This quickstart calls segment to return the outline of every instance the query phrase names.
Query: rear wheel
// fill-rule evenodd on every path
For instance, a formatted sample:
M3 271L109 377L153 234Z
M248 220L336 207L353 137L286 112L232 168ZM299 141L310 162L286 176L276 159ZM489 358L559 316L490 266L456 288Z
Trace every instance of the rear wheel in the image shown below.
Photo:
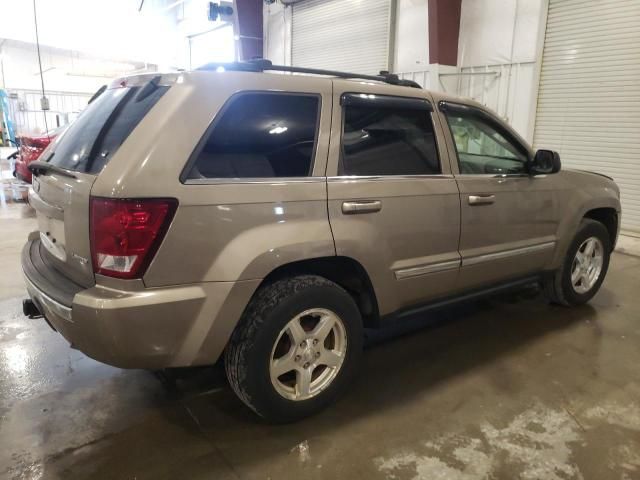
M611 243L606 227L597 221L589 219L583 219L574 239L569 248L562 267L544 280L543 284L546 295L555 303L570 306L586 303L597 293L606 275L610 259Z
M348 384L355 373L361 356L363 334L360 313L351 296L337 284L318 276L305 275L280 280L264 287L256 293L234 333L225 353L225 365L230 384L240 399L262 417L274 422L293 421L315 413L333 401Z

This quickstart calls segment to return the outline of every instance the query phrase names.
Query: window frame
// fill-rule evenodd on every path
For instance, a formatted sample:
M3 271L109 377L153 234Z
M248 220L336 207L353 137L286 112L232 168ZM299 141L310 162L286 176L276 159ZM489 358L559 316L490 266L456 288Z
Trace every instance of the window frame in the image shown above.
M438 104L439 109L443 114L448 133L456 155L456 165L459 172L454 175L459 176L466 176L480 178L485 177L494 178L498 177L502 178L511 177L529 177L530 164L533 158L533 151L515 135L513 133L506 124L490 113L478 107L471 105L442 100ZM448 117L448 112L455 113L465 114L469 116L475 116L489 125L521 152L525 155L524 168L524 173L511 173L505 174L483 173L479 174L471 173L462 173L460 163L460 155L456 144L454 135Z
M281 181L307 183L317 181L317 177L312 176L315 165L323 104L321 94L317 93L286 91L254 90L244 90L235 93L228 98L220 108L194 148L180 174L179 179L181 184L186 185L220 184L239 183L273 183L273 181ZM308 173L306 176L289 177L285 176L261 177L222 177L200 178L189 178L189 174L194 167L211 134L228 110L238 98L252 94L309 97L317 98L318 106L316 115L314 140Z
M392 179L448 178L452 178L450 174L444 174L442 157L438 143L438 132L436 128L436 120L434 116L434 108L432 102L427 98L391 95L374 94L354 91L355 92L344 92L340 97L341 115L340 136L339 155L336 174L332 179L369 179L373 180ZM348 106L354 106L372 108L393 108L409 110L422 110L427 114L432 126L434 137L434 143L440 172L428 174L382 175L349 175L339 173L343 170L344 152L344 138L346 111Z

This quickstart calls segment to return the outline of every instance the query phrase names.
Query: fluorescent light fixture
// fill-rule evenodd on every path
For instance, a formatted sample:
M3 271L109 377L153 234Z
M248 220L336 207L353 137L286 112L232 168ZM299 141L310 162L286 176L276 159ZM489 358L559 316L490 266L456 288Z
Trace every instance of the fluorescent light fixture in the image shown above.
M286 132L288 129L288 127L281 126L277 126L269 130L269 134L280 134Z

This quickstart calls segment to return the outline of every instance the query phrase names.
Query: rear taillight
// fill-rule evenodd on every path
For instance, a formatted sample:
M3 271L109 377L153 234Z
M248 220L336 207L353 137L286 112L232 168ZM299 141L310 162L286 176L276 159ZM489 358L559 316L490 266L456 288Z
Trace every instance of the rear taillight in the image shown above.
M116 199L92 197L90 204L90 228L92 257L94 272L112 277L128 279L141 277L151 261L171 222L177 206L176 199Z

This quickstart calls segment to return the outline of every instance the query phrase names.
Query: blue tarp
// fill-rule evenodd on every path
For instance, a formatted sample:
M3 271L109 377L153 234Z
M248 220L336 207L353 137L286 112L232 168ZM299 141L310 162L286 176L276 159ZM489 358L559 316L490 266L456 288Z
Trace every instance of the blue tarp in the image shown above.
M15 134L13 121L9 114L9 101L8 96L5 90L0 89L0 102L3 118L3 122L6 129L6 133L11 143L14 145L16 144Z

